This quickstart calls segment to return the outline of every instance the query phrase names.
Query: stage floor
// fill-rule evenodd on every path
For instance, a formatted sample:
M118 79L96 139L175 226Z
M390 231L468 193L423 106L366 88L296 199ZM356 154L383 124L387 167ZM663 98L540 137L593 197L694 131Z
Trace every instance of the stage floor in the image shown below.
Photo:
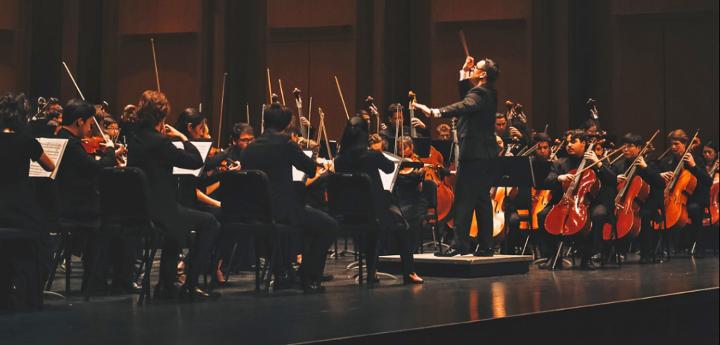
M239 344L273 344L307 342L415 329L537 313L665 295L718 287L719 267L717 256L703 259L677 258L663 264L643 265L628 263L621 267L594 271L565 270L559 271L540 270L532 265L528 274L482 278L448 278L426 277L425 285L403 286L397 281L383 279L380 285L374 289L360 288L349 278L345 268L351 258L329 259L327 271L335 275L335 280L327 284L327 293L318 295L303 295L301 291L285 290L265 296L253 292L252 274L248 273L233 276L230 287L222 289L223 297L216 301L191 303L177 302L161 302L139 307L135 304L136 296L112 296L96 298L86 304L80 296L72 296L69 301L50 301L46 311L0 315L0 344ZM698 315L718 313L717 306L708 305L706 310L698 310ZM63 288L60 282L54 287L60 292Z

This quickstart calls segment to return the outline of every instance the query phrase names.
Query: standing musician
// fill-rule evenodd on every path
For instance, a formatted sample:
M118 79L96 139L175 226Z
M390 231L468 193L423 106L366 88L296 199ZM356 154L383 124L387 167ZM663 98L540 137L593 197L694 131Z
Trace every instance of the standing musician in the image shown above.
M137 125L135 134L130 138L128 157L128 166L141 168L145 172L150 188L150 209L153 221L161 230L164 236L160 266L159 282L155 289L156 298L175 298L181 293L192 298L202 298L219 297L218 293L208 293L199 288L197 284L198 275L207 270L212 248L220 232L220 227L215 217L210 213L182 206L176 200L176 180L172 173L174 167L189 169L197 169L203 166L202 158L197 148L188 141L188 137L164 122L170 111L170 103L162 92L147 90L141 95L137 108ZM186 240L190 227L198 232L195 248L191 248L189 259L189 267L185 284L179 289L175 284L179 250ZM172 138L181 140L184 149L177 148L171 141Z
M639 238L640 244L640 264L651 263L655 261L654 253L658 238L657 233L651 226L651 221L657 221L658 211L662 206L663 198L663 192L665 184L658 171L653 167L648 165L643 157L638 157L645 143L641 136L633 133L628 133L622 137L623 151L623 157L613 164L612 169L617 174L617 183L619 184L623 182L630 183L624 173L628 171L632 163L637 159L637 175L650 187L648 195L644 202L637 199L636 200L640 205L640 219L641 221Z
M307 174L311 179L316 173L317 163L303 153L297 143L293 142L288 134L292 126L292 112L278 103L273 103L264 113L265 132L245 149L240 159L243 169L264 171L269 178L271 189L271 202L275 220L280 223L300 226L305 236L302 265L304 290L308 293L324 292L320 281L327 251L335 239L338 227L337 222L324 212L303 204L293 187L292 172L293 166ZM288 257L275 271L276 289L289 286L289 253L282 254Z
M590 142L586 132L582 130L573 130L569 132L566 148L568 156L553 162L552 168L545 181L545 185L552 187L552 203L556 204L563 199L563 183L573 183L575 176L571 171L578 168L583 160L587 161L586 165L595 164L593 169L599 177L604 188L610 188L609 191L614 191L616 187L616 175L598 158L594 151L587 149ZM592 270L597 268L590 259L602 242L602 227L608 220L614 195L601 196L602 192L595 198L591 198L588 221L592 222L589 236L575 240L581 245L581 269ZM552 268L551 260L539 267L544 268ZM557 259L558 265L562 265L562 260ZM558 241L557 237L549 241Z
M513 154L517 153L523 147L527 146L528 142L528 136L522 131L508 123L507 115L503 113L495 113L495 134L501 138L505 144L512 145L511 150Z
M416 117L412 119L412 120L409 126L404 119L404 111L405 109L402 104L398 103L394 104L391 104L388 109L387 124L383 124L380 134L386 142L386 147L396 147L396 137L409 136L411 132L411 127L415 128L418 132L418 136L424 137L428 137L427 128L423 121Z
M342 136L340 151L336 160L336 168L338 172L366 173L370 177L372 192L374 211L379 220L381 231L390 232L397 239L402 263L403 279L404 284L420 284L424 281L414 272L414 260L412 252L412 238L409 225L403 217L403 213L388 194L383 189L380 179L379 170L388 173L393 171L393 164L380 151L367 149L368 133L367 123L359 117L354 117L349 120ZM377 258L377 232L372 231L370 234L366 248L368 264L368 281L372 284L375 280L375 265Z
M486 58L476 64L473 57L468 56L460 72L459 90L461 101L439 109L431 109L421 104L414 105L425 114L435 117L458 117L459 163L455 187L454 212L455 225L454 242L449 251L435 254L441 256L452 256L473 253L478 256L493 256L492 232L493 228L492 211L489 195L492 184L500 173L496 158L498 154L498 145L495 140L494 128L497 105L497 98L494 84L499 75L499 68L495 62ZM478 246L474 245L469 235L473 213L476 213L478 225Z
M87 287L88 279L102 279L94 287L103 288L105 284L102 274L96 277L89 277L93 259L103 264L106 245L113 244L113 249L121 253L112 256L114 266L113 289L120 294L134 291L131 281L135 257L134 244L129 241L123 245L123 240L112 240L105 238L105 234L99 234L94 231L97 226L89 224L99 223L100 211L99 195L97 187L97 178L103 168L115 166L117 159L125 153L124 148L113 148L112 143L106 143L93 153L93 145L88 145L87 141L92 135L92 130L96 108L87 102L79 99L72 99L65 105L63 124L56 136L69 140L57 176L59 214L60 218L87 225L87 231L74 233L76 240L87 243L82 258L85 269L84 286ZM99 263L96 267L105 267Z
M31 134L27 122L29 103L24 94L9 92L0 96L0 170L0 227L5 226L20 228L24 231L37 233L39 238L37 241L5 242L0 243L0 261L0 310L12 307L17 309L42 307L42 289L45 278L49 272L48 234L45 221L39 212L33 195L29 173L29 161L35 161L46 171L54 171L55 165L45 152L40 144ZM14 299L10 299L12 294L16 295ZM11 301L20 302L13 305Z
M695 253L690 253L702 255L704 248L704 244L702 240L702 220L705 212L705 208L709 206L709 192L712 180L704 168L706 165L701 154L697 154L697 150L691 148L686 155L682 156L688 145L693 145L696 143L689 143L689 138L685 132L681 129L675 129L668 136L671 146L671 154L659 162L660 169L662 178L667 182L671 181L674 177L673 170L682 159L685 163L683 168L687 170L696 178L697 182L694 192L688 197L686 207L690 223L685 226L686 231L685 234L689 240L690 244L696 243Z

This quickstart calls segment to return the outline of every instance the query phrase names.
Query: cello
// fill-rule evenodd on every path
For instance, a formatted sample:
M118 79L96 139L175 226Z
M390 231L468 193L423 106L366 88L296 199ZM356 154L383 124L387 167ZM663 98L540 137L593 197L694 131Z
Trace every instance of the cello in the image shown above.
M719 210L718 193L720 188L718 172L719 164L718 160L716 159L713 165L712 169L710 169L709 173L713 180L712 185L710 191L710 196L709 211L710 217L706 225L717 225L720 219Z
M599 186L598 180L594 171L590 169L585 169L586 159L583 158L578 168L567 172L574 175L572 182L563 182L564 194L557 204L553 206L547 215L544 223L546 231L552 235L557 235L570 236L579 234L584 236L589 231L591 222L588 219L588 210L590 202L590 196L597 193ZM589 152L593 149L594 143L591 142L584 152Z
M641 222L639 213L640 207L636 200L645 201L650 193L650 187L641 177L636 175L639 160L652 148L652 142L659 132L659 129L646 143L624 174L627 179L617 186L618 192L614 200L615 207L614 212L616 221L615 228L615 233L613 233L613 229L611 224L604 224L603 229L603 240L618 240L628 236L635 238L639 233L641 229Z
M660 222L654 222L654 230L669 229L675 226L682 227L689 223L689 218L686 207L688 196L693 193L697 185L697 179L686 169L684 169L685 161L683 158L691 151L699 134L699 129L694 135L692 139L687 146L673 172L673 176L667 184L664 190L664 202L665 218Z

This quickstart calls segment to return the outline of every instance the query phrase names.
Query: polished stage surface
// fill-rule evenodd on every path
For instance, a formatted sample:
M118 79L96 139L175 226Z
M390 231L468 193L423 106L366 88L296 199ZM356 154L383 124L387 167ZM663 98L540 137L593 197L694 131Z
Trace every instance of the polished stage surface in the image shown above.
M622 266L595 271L581 271L573 269L558 271L539 270L533 265L528 274L508 276L465 279L426 277L425 285L403 286L397 281L385 278L375 289L359 288L349 277L345 267L351 258L329 259L327 270L335 275L335 280L327 284L327 293L318 295L304 295L298 290L282 290L266 296L250 291L253 286L250 272L231 277L232 286L222 289L223 297L216 301L204 302L159 302L141 306L135 305L136 296L111 296L95 298L90 302L84 302L80 296L72 296L69 302L53 300L44 311L0 315L0 344L271 344L309 342L331 339L359 343L376 343L385 341L358 340L358 336L423 329L442 329L443 325L483 323L487 320L516 320L535 315L553 315L553 311L582 309L589 306L622 305L621 301L646 301L655 296L679 295L710 288L710 296L717 296L719 275L718 257L704 259L676 258L661 264L641 265L630 262ZM717 319L717 298L697 312L697 316L706 319ZM519 326L511 326L496 332L524 332ZM62 284L54 288L62 291Z

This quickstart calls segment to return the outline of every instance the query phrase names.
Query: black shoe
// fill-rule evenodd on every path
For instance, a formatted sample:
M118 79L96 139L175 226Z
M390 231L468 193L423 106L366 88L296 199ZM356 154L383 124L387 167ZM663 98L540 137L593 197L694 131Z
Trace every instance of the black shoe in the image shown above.
M304 293L309 294L325 293L325 287L323 287L319 281L315 281L308 284L307 284L303 287Z
M184 286L182 291L184 296L189 298L191 300L204 300L217 299L222 295L218 292L214 291L209 292L201 289L202 288L196 287L192 288L188 286Z
M581 261L580 269L583 270L597 270L598 268L596 264L591 260L587 259L589 260L585 260Z
M436 252L435 251L434 256L439 257L452 257L462 255L464 255L468 253L464 253L456 249L455 249L452 248L445 252Z
M477 257L492 257L494 254L494 252L492 248L482 248L478 247L474 252L473 255Z

